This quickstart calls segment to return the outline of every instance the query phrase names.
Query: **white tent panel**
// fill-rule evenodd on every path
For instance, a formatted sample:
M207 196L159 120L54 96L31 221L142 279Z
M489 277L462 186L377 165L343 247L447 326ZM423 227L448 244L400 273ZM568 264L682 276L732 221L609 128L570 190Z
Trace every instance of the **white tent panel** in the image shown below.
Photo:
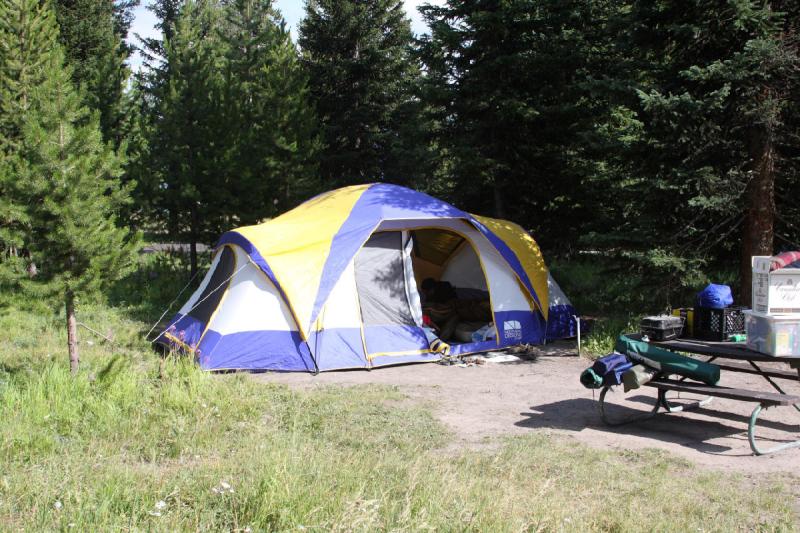
M484 242L477 241L475 245L479 247L480 258L486 272L492 305L494 311L531 310L529 299L525 294L514 272L491 244L477 230L473 230Z
M486 281L483 275L479 258L472 246L464 243L447 263L441 278L443 281L447 281L456 286L463 288L477 289L487 291Z
M570 301L548 271L548 281L549 303L550 307L561 305L571 306L572 305Z
M411 313L417 326L422 326L423 322L421 304L421 298L419 294L413 268L411 253L413 248L413 243L409 231L403 231L403 263L406 295Z
M361 319L358 304L358 298L355 281L354 263L352 259L332 290L326 303L320 315L323 329L344 328L361 328Z
M236 256L235 273L224 297L209 326L210 329L224 335L241 332L270 330L275 331L296 331L297 327L289 309L276 288L257 266L249 260L246 253L237 246L233 246Z

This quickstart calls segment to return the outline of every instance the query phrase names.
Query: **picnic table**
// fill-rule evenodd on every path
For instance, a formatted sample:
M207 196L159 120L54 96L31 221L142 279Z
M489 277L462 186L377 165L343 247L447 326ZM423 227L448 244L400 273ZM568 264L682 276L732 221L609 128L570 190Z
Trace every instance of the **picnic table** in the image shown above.
M663 408L669 414L706 406L714 397L749 402L757 404L750 416L748 428L748 438L752 451L757 455L764 455L800 446L800 439L765 449L760 447L756 440L756 426L759 416L764 409L780 406L791 406L800 412L800 396L788 394L776 381L785 380L800 382L800 356L784 357L774 357L750 350L743 344L730 342L715 342L692 339L676 339L667 341L650 341L651 345L716 364L722 371L752 374L761 376L776 392L747 390L694 382L681 377L662 376L644 385L658 389L658 398L651 412L644 415L616 422L609 418L604 407L605 397L611 387L604 387L600 394L599 402L602 419L609 425L620 425L652 418ZM681 405L673 404L667 397L668 392L697 393L705 398ZM642 336L638 334L626 334L629 339L642 340ZM776 365L764 366L764 362L775 363L788 369L775 368Z

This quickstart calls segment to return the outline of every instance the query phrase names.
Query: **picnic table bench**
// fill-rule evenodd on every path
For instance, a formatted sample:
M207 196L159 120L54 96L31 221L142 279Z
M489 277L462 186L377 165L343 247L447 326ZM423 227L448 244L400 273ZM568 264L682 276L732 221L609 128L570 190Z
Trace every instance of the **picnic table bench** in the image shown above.
M768 392L733 388L717 385L710 385L686 380L686 378L672 379L667 376L659 377L644 385L658 390L658 397L651 412L635 417L617 421L610 419L605 408L605 398L611 387L604 387L600 393L599 404L602 418L605 423L614 426L645 420L656 416L662 408L669 414L704 407L715 397L753 403L757 404L750 416L748 427L748 438L753 454L764 455L795 447L800 447L800 439L765 449L758 446L756 439L756 427L759 416L764 409L780 406L792 406L800 412L800 396L786 393L774 380L778 379L800 381L800 357L774 357L748 350L743 344L701 341L692 339L680 339L671 341L651 341L652 345L678 352L690 356L707 356L706 362L713 362L725 371L761 375L777 392ZM674 405L667 397L667 392L691 393L706 397L681 405ZM787 364L795 370L790 371L771 368L762 368L758 362L771 362ZM642 336L629 334L629 338L640 340ZM748 362L742 364L730 360Z

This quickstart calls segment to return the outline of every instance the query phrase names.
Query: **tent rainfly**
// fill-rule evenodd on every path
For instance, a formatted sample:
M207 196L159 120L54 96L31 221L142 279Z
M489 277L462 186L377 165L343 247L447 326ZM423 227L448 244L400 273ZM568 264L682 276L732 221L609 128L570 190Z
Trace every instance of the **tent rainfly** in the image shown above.
M523 343L543 343L548 333L548 272L537 244L522 228L511 222L472 215L425 194L391 184L371 184L348 187L324 193L265 223L236 229L223 234L215 248L211 267L199 287L159 336L156 342L192 352L202 368L209 370L236 369L318 372L337 369L370 368L402 363L440 360L444 353L455 355L480 352ZM485 295L485 304L496 326L493 338L443 343L424 324L419 285L426 278L448 281L457 289Z

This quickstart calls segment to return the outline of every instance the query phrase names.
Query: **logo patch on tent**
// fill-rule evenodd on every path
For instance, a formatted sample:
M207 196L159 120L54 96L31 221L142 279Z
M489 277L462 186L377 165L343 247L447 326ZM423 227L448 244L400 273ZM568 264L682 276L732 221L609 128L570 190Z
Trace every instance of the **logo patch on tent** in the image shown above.
M522 336L522 329L520 321L515 321L505 321L503 324L504 335L505 339L517 340L521 340Z

